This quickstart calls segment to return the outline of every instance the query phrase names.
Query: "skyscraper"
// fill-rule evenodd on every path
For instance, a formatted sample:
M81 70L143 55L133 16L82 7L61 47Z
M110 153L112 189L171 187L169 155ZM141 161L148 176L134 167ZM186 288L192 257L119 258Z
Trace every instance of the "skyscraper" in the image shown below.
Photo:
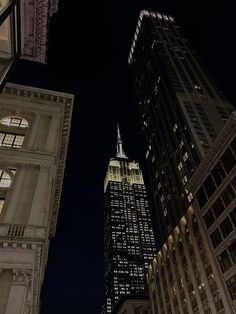
M153 259L155 250L155 245L146 191L141 170L138 163L129 160L124 152L120 132L118 127L117 152L116 157L110 160L104 183L104 211L105 233L104 237L105 251L105 296L104 313L111 313L119 298L123 295L132 295L136 296L144 294L147 290L146 277L146 272L149 262Z
M164 313L235 313L236 284L235 265L235 197L236 193L235 186L236 161L235 148L235 114L227 121L234 108L225 98L200 63L194 52L187 43L173 17L157 13L144 11L140 15L129 59L130 66L134 76L135 92L146 145L146 154L156 205L156 209L163 243L149 267L148 276L149 292L153 314Z
M142 11L139 18L129 57L130 68L133 76L136 100L146 147L146 157L149 169L152 187L156 204L158 218L162 239L165 240L183 215L191 201L191 197L185 187L194 170L210 147L234 108L225 98L214 82L209 76L185 38L181 33L180 27L176 24L173 17L148 11Z

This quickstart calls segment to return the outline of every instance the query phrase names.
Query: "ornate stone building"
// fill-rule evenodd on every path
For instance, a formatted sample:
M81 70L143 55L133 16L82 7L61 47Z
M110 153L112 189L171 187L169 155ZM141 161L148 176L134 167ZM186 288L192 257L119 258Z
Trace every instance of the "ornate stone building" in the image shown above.
M3 87L3 84L6 79L7 75L13 66L18 56L25 59L42 63L46 63L48 31L49 25L49 19L58 9L58 0L23 0L19 1L15 0L10 1L6 0L1 0L0 5L0 88Z
M153 262L149 267L148 277L152 314L163 313L236 313L236 184L236 113L233 113L229 120L186 186L191 203L187 211L183 216L157 254Z
M34 314L39 313L40 303L40 291L44 276L44 272L47 260L49 239L54 236L57 218L68 143L73 100L72 95L47 90L11 84L7 84L0 97L0 313L13 314Z

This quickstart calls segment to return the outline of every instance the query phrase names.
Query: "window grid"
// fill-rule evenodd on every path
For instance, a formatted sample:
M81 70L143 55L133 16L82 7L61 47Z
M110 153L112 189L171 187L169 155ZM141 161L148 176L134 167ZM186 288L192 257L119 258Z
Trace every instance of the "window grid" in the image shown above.
M9 174L3 170L0 170L0 188L3 187L9 187L11 184L11 178Z
M0 122L0 124L14 127L19 127L24 128L28 127L28 122L24 118L16 117L8 116L10 117L7 117L3 118Z
M21 148L23 144L24 139L24 135L22 135L11 133L0 132L0 146L8 147Z

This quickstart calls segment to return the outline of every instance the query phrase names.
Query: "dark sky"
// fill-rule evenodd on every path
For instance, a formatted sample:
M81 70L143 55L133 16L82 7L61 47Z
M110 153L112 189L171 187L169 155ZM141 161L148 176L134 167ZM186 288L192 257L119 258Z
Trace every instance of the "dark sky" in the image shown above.
M235 68L235 51L234 47L235 35L235 20L233 6L227 0L217 5L214 1L165 0L161 1L128 0L124 1L92 0L83 1L61 0L57 16L53 17L50 23L48 57L48 66L23 61L19 61L10 78L11 82L73 93L75 98L69 147L56 236L51 242L48 261L42 293L42 303L41 314L67 313L92 314L99 314L103 295L103 181L109 158L115 155L116 123L119 122L126 152L131 158L143 163L143 148L137 126L137 118L134 113L134 104L127 62L128 54L140 9L151 9L170 14L174 16L205 65L229 99L235 103L235 79L233 75Z

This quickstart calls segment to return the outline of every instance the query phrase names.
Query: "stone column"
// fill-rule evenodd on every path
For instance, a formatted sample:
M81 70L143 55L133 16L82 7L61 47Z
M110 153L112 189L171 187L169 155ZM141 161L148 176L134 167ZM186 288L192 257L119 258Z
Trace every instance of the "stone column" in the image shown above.
M39 130L39 123L41 118L41 114L36 114L36 116L32 127L32 131L31 132L29 141L27 146L29 147L27 148L33 148L34 146L35 139L37 135L37 131Z
M21 314L27 312L25 311L28 306L27 293L28 290L31 285L31 270L13 270L13 281L9 296L6 310L5 314Z
M6 213L4 221L4 223L14 223L14 219L17 209L17 207L22 189L23 189L24 181L28 167L28 165L26 164L20 164L17 168L15 176L15 181L13 184L13 189L11 192L11 198L7 210L6 208Z
M55 152L56 136L58 131L59 125L59 121L57 116L53 116L51 120L50 126L49 128L47 140L45 148L48 151Z
M39 172L37 184L34 193L33 201L32 203L31 210L28 223L30 225L39 225L39 219L41 220L40 218L43 214L43 210L44 210L47 203L47 197L48 199L47 193L50 192L49 189L48 181L49 171L49 167L47 166L40 166L40 170Z

